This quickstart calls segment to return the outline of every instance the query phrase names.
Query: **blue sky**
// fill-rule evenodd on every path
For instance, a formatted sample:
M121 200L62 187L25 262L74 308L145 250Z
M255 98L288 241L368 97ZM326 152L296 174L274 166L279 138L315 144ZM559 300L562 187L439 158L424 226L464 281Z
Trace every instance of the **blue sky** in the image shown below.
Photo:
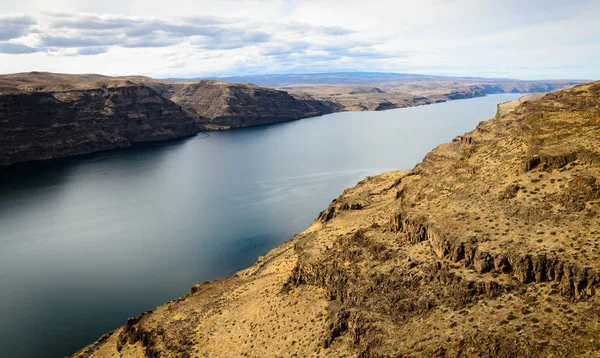
M600 27L596 25L600 14L600 1L425 0L421 1L292 0L140 1L35 0L37 1L0 2L0 73L44 71L117 75L136 74L158 77L194 77L206 75L230 75L276 73L305 73L339 71L370 71L538 79L561 78L600 79Z

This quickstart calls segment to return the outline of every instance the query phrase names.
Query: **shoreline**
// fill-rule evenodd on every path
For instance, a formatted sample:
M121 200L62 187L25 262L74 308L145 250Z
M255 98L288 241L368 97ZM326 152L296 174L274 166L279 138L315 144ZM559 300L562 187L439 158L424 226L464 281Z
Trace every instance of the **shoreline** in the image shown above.
M453 101L466 100L480 98L489 96L489 94L483 94L467 98L451 99L427 103L420 103L408 106L378 110L365 110L361 111L351 110L340 110L329 113L276 122L253 125L233 127L233 128L220 125L216 125L212 124L205 128L200 129L199 131L193 134L174 137L170 138L135 142L130 142L125 146L119 146L75 154L34 160L13 162L13 163L0 165L0 174L4 171L9 171L17 168L31 166L59 164L63 161L71 159L81 158L100 153L115 152L140 148L147 146L155 146L166 145L180 141L185 141L194 138L200 134L208 134L212 132L230 131L233 130L267 126L276 124L280 124L303 120L303 119L318 118L330 114L352 112L376 112L418 107L445 103ZM493 95L501 95L505 93L492 94ZM527 95L525 92L521 94Z

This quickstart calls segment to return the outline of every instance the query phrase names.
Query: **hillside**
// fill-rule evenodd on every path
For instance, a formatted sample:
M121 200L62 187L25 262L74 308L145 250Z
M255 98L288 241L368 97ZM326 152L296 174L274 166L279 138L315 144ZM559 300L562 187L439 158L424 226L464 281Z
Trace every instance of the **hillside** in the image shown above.
M293 96L284 91L279 91L248 84L229 83L217 81L204 80L197 82L188 82L181 84L172 84L164 96L190 111L200 118L204 118L211 124L231 128L282 122L320 115L339 110L339 105L329 101L318 101L308 96Z
M547 86L561 86L580 83L582 81L564 80L536 80L532 81L501 78L462 77L401 73L379 72L334 72L326 73L290 74L273 74L238 76L221 77L216 79L228 82L247 83L254 83L259 86L272 87L323 85L332 85L359 86L390 83L389 84L424 82L457 82L500 86L505 92L509 92L513 87L529 87L536 86L540 89Z
M193 135L203 130L226 129L287 121L330 113L340 109L335 103L315 100L305 95L291 96L287 92L253 86L210 81L178 83L136 76L124 77L110 77L98 75L72 75L34 72L0 76L0 166L20 162L56 158L130 146L136 143L171 139Z
M73 355L77 357L306 356L342 356L379 357L388 356L599 357L600 353L600 302L597 294L600 278L600 81L549 94L534 100L502 105L496 118L479 124L476 129L434 149L411 171L387 173L365 179L333 201L312 226L258 260L255 265L231 277L194 286L190 294L127 321L127 324Z
M135 143L170 139L193 135L198 132L198 119L187 113L177 104L161 96L151 88L127 80L95 77L88 82L82 81L57 81L43 77L43 80L19 80L19 86L7 86L6 77L0 75L0 162L0 166L21 162L56 158L130 146Z
M340 84L330 83L321 84L301 83L277 86L277 88L296 94L304 94L309 95L317 99L337 102L346 110L364 111L369 110L382 110L407 107L447 101L452 100L479 97L489 94L506 93L546 93L583 83L582 81L526 81L503 79L460 78L425 76L420 77L408 75L404 77L380 77L372 75L360 77L335 77L326 79L330 81L339 80Z
M498 78L458 77L394 73L362 72L341 72L337 73L287 74L256 75L224 77L219 79L227 82L248 83L280 89L295 95L307 95L319 100L338 103L343 110L359 111L384 110L443 102L451 100L471 98L500 93L544 93L562 89L587 82L578 80L521 80Z

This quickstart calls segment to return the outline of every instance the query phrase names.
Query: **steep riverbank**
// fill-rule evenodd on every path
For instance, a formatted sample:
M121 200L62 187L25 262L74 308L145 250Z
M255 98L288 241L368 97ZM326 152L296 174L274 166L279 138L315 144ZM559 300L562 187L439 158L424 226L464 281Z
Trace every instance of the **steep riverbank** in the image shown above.
M129 320L127 324L75 354L82 357L119 355L155 357L208 356L316 356L469 356L599 356L600 314L596 292L600 283L599 255L600 151L600 82L550 94L521 104L512 111L481 124L473 131L435 149L410 172L393 172L366 179L337 198L307 230L260 258L255 265L229 278L195 285L190 294Z
M331 102L315 100L308 96L294 97L286 92L249 85L209 81L179 83L142 77L109 77L97 75L69 75L45 73L27 73L0 76L0 166L21 162L58 158L130 146L136 143L166 140L194 135L200 131L227 129L288 121L330 113L338 110L339 106Z
M497 80L485 82L462 79L455 81L450 78L431 80L417 83L385 84L384 90L362 86L346 87L317 86L309 87L295 87L283 90L261 87L250 84L229 83L213 80L177 82L138 76L112 77L97 75L78 75L32 72L0 76L0 167L15 163L65 157L118 148L129 147L137 143L159 141L190 136L202 131L230 129L283 122L348 110L382 110L436 103L452 100L479 97L487 94L520 91L549 91L576 83L567 81L538 82Z

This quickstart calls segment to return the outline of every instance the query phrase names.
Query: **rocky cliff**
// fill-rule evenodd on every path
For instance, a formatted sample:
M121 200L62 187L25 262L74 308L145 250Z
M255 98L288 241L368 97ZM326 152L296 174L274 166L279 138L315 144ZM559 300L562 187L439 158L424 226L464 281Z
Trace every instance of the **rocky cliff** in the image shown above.
M283 122L345 110L382 110L441 102L448 100L471 98L493 93L547 91L577 83L572 81L555 81L541 82L504 80L490 81L476 81L472 79L420 79L418 83L384 84L383 88L366 86L331 86L297 87L279 90L247 84L239 84L210 80L179 82L154 79L140 76L110 77L94 74L78 75L32 72L0 76L0 166L20 162L62 157L130 146L140 142L163 140L192 135L202 130L218 130Z
M20 162L56 158L130 146L135 143L170 139L193 135L202 130L234 128L287 121L329 113L339 109L334 103L314 100L308 96L294 97L286 92L249 85L207 81L179 83L142 77L127 77L115 78L97 75L68 75L45 73L28 73L0 76L0 166Z
M205 80L201 81L171 85L166 93L166 97L200 117L208 119L208 123L226 127L242 127L282 122L326 114L339 110L339 106L332 102L322 101L317 101L309 96L299 97L294 97L285 92L256 86L249 84L234 84L217 81Z
M494 119L479 124L476 129L434 149L412 171L387 173L365 179L333 201L310 228L259 259L255 265L229 278L194 286L190 294L127 321L127 324L76 353L75 357L307 356L408 357L600 357L600 201L600 82L549 94L539 99L505 105Z
M197 119L183 111L180 106L164 98L150 88L127 81L109 81L87 88L76 88L12 91L0 94L0 166L13 163L62 157L130 146L134 143L169 139L193 135L197 132Z

